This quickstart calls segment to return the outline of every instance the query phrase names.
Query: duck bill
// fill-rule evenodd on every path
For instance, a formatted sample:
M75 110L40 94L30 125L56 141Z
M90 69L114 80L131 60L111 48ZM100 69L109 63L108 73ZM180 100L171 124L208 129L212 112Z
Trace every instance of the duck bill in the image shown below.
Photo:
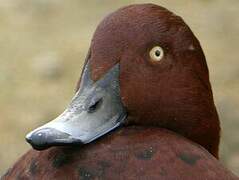
M126 112L121 101L119 83L119 64L117 64L105 74L102 78L95 82L92 81L90 76L89 63L87 63L85 67L82 75L80 87L66 110L58 117L52 121L30 132L26 137L27 142L31 144L34 149L43 150L52 146L75 145L79 145L89 143L118 127L123 123L126 117Z

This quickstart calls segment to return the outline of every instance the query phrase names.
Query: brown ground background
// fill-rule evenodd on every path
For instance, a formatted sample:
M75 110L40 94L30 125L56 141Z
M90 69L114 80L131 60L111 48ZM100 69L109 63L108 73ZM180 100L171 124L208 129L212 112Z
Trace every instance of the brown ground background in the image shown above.
M107 14L124 5L135 3L152 2L166 7L184 18L199 39L206 55L209 67L216 105L218 109L222 124L221 161L230 169L239 175L239 82L239 64L238 60L239 54L239 0L169 0L146 1L134 0L91 0L87 2L82 0L0 0L0 119L0 175L30 147L23 138L27 132L40 125L52 119L60 113L68 103L73 95L75 85L79 76L91 37L99 21Z

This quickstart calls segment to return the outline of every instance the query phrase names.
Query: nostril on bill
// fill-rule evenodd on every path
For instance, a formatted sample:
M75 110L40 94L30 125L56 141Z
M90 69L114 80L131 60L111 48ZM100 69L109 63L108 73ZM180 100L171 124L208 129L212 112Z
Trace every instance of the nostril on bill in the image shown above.
M90 106L89 107L87 111L88 113L92 113L96 111L98 108L99 110L99 108L101 105L103 101L102 97L101 99L100 99Z

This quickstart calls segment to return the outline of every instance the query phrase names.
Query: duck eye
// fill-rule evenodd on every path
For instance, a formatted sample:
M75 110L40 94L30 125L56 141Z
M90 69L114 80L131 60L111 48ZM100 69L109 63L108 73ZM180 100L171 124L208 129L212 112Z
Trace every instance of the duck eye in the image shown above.
M149 53L150 57L153 61L159 61L163 58L164 54L163 50L160 46L156 46L152 48Z

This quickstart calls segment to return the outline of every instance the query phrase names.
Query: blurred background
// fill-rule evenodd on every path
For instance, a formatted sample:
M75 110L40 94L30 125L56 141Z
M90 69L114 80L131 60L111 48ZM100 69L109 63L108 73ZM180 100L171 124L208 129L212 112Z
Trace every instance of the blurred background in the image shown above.
M104 16L122 6L134 3L152 2L166 7L184 18L200 41L206 55L209 68L211 81L214 92L215 102L218 109L222 127L222 139L220 149L220 157L224 165L239 175L239 82L239 5L239 0L197 0L193 1L185 0L157 0L153 1L127 0L92 0L88 1L78 0L0 0L0 115L0 176L9 167L25 152L31 147L24 140L26 133L40 125L47 122L55 117L64 110L74 93L75 86L80 74L83 62L93 33L97 25Z

